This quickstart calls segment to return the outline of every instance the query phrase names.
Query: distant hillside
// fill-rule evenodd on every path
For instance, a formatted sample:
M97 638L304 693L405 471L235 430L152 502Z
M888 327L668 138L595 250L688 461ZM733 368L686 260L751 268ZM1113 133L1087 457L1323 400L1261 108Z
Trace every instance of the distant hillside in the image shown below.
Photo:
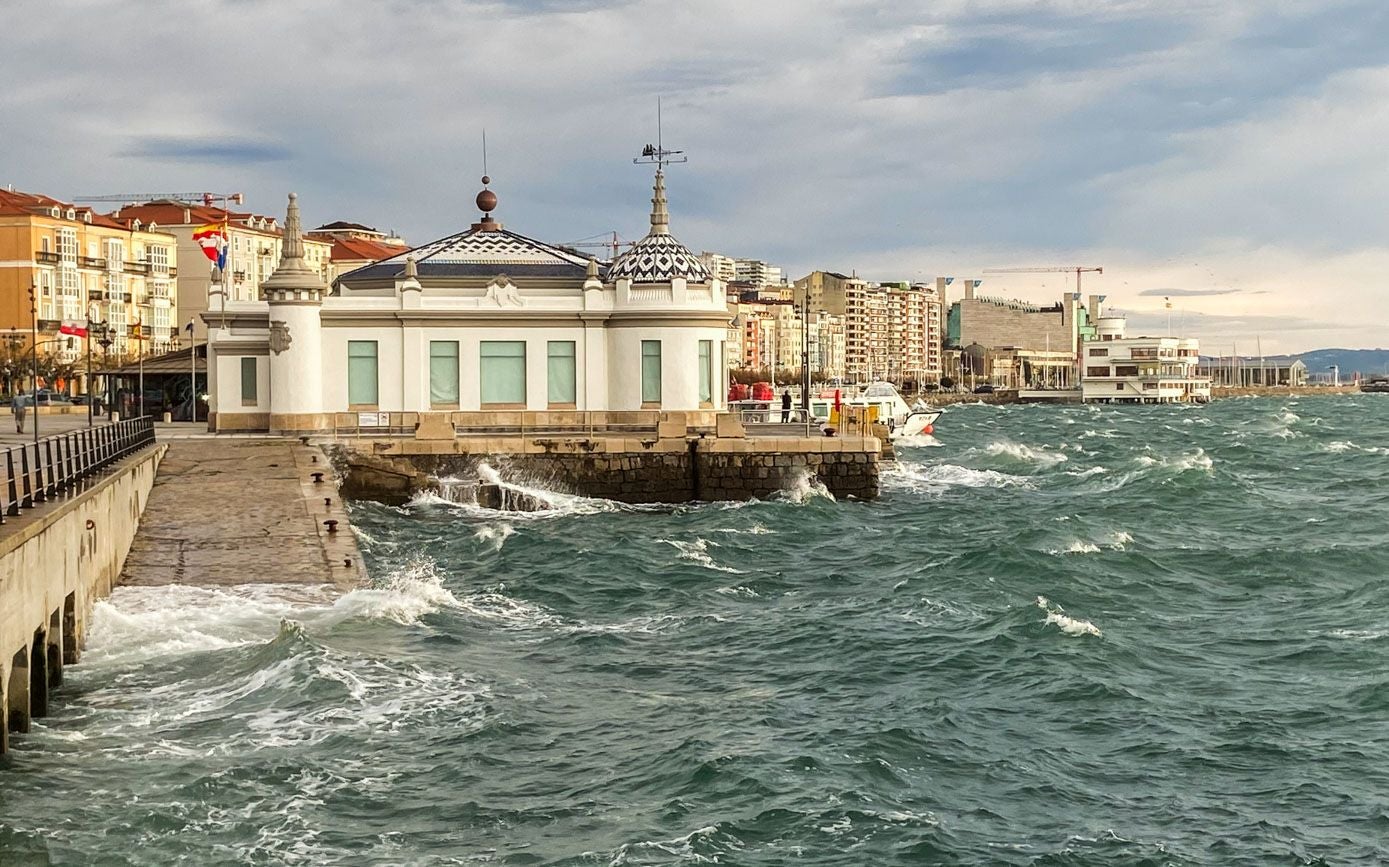
M1329 348L1303 353L1299 356L1311 373L1323 372L1333 365L1338 365L1343 379L1356 372L1364 374L1383 374L1389 371L1389 349L1349 349Z

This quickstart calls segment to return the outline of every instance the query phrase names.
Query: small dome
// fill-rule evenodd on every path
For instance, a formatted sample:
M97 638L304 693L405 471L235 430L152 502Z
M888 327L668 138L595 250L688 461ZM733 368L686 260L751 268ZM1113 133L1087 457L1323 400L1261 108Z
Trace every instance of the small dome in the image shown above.
M608 279L613 281L626 277L634 283L666 283L679 277L693 283L709 282L711 275L706 266L687 248L670 234L653 232L634 244L632 248L616 260L609 270Z

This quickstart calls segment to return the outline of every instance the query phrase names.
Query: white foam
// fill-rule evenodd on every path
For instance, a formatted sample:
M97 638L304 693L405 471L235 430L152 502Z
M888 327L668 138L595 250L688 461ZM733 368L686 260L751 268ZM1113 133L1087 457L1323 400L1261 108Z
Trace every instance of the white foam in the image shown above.
M1048 614L1044 623L1057 626L1065 634L1078 637L1087 635L1097 637L1103 636L1101 630L1089 621L1072 617L1066 614L1062 608L1054 605L1044 596L1038 595L1035 601L1036 606Z
M776 531L771 530L760 524L755 523L745 528L722 528L714 530L714 532L729 534L764 535L776 534Z
M1096 545L1092 543L1079 540L1074 540L1064 549L1054 549L1049 552L1054 555L1099 553L1101 549Z
M1105 474L1109 471L1103 466L1095 466L1084 470L1066 471L1066 474L1078 478L1087 478L1092 476Z
M992 442L986 447L985 452L991 455L1004 457L1023 462L1031 463L1044 467L1050 467L1068 460L1067 456L1058 452L1049 451L1041 447L1034 448L1026 445L1006 440Z
M515 533L515 529L511 524L505 523L493 524L484 524L475 531L474 536L478 541L490 544L493 550L501 551L506 539Z
M836 499L816 475L801 467L793 476L788 487L777 493L778 498L800 505L808 503L816 499L824 499L834 503Z
M884 467L880 472L880 479L884 489L934 493L939 493L954 487L990 488L1029 487L1031 482L1025 477L992 470L981 470L950 464L923 465L908 461L899 460Z
M1206 454L1202 448L1198 447L1192 452L1179 454L1174 456L1158 455L1139 455L1135 458L1135 462L1144 467L1162 467L1179 473L1191 470L1199 470L1209 473L1213 467L1213 460Z
M709 547L719 547L717 543L701 538L691 541L668 539L661 539L656 541L673 546L680 552L679 558L693 562L705 568L717 571L741 575L744 571L716 563L708 552Z
M1133 543L1133 536L1125 531L1116 531L1110 534L1110 547L1116 550L1125 550L1128 544Z
M932 435L928 434L920 434L916 435L906 435L897 437L891 441L894 448L934 448L943 447L943 444Z

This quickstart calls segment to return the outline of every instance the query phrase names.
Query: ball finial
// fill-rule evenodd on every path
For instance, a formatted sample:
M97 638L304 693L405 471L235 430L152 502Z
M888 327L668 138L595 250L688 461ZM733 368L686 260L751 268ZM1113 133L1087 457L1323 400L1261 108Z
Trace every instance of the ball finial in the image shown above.
M477 208L485 213L489 213L495 209L498 201L496 194L489 190L485 189L478 193L476 199Z

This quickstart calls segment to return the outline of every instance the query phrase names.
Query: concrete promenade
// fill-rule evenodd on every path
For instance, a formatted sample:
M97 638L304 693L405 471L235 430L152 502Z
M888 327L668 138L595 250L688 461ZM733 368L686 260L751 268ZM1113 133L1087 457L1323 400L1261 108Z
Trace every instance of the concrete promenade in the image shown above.
M339 495L332 467L319 449L291 439L164 436L168 448L119 581L123 584L223 586L253 584L327 584L346 590L366 582L366 572ZM337 532L329 532L325 520L339 521ZM314 482L314 473L324 473L322 482Z

